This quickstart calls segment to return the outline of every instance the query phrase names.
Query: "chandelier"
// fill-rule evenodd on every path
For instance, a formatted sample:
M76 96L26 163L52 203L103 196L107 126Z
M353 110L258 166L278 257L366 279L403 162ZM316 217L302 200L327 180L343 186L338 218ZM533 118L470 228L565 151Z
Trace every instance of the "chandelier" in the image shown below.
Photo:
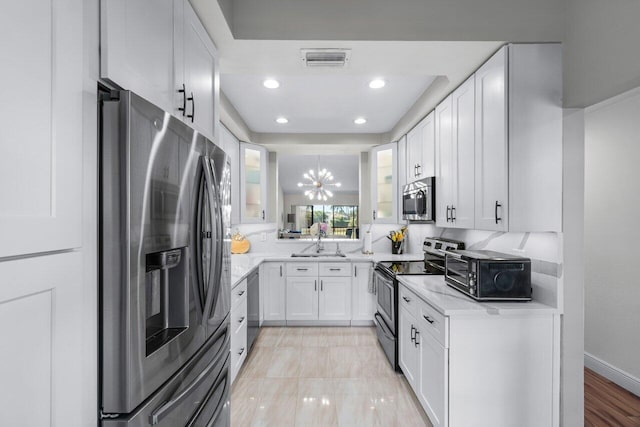
M325 168L320 171L319 164L316 170L310 169L308 173L304 173L303 178L309 182L298 182L298 187L304 188L308 187L309 189L305 190L304 195L308 197L311 201L315 199L319 201L321 200L326 201L329 197L333 197L333 192L326 187L333 187L337 188L341 187L341 182L333 183L334 177L330 171Z

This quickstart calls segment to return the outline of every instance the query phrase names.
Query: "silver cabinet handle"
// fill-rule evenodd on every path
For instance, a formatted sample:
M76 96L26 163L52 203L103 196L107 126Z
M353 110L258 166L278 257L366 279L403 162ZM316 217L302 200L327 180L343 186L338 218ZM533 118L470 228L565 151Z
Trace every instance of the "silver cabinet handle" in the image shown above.
M191 101L192 105L192 109L191 114L186 116L187 118L191 119L192 124L194 122L195 114L195 104L193 92L191 92L190 97L187 98L187 101Z
M298 268L295 270L300 271L308 271L308 268Z
M323 291L323 280L321 280L321 291Z
M433 324L435 321L430 318L429 316L423 315L423 318L428 322L431 324Z
M357 266L354 266L354 277L357 277Z
M245 317L244 316L242 317L238 320L238 323L242 323L244 321Z
M317 291L317 280L314 280L314 291Z
M411 325L411 341L414 342L415 342L415 335L414 333L416 330L414 326L415 325Z
M416 328L415 333L415 340L414 338L415 347L417 347L421 344L420 343L418 340L418 336L420 333Z
M182 88L178 90L178 93L182 94L182 107L179 107L178 110L183 113L182 114L183 118L186 114L186 103L187 99L186 94L186 88L184 83L183 82L182 87Z
M404 301L408 303L412 300L410 299L405 296L401 297L404 299L402 300L406 300Z
M239 292L238 295L238 296L242 296L245 292L245 290L243 290Z
M499 224L497 223L503 219L500 217L498 217L498 208L503 206L498 202L500 201L496 201L495 204L494 217L495 215L495 224Z
M262 220L265 220L265 210L262 210Z
M331 268L328 270L333 271L340 271L343 269L339 268Z
M373 210L373 218L375 221L376 217L376 210Z
M283 268L281 264L279 267L280 275L281 278L283 274Z
M238 353L238 355L242 355L244 353L245 349L243 346Z

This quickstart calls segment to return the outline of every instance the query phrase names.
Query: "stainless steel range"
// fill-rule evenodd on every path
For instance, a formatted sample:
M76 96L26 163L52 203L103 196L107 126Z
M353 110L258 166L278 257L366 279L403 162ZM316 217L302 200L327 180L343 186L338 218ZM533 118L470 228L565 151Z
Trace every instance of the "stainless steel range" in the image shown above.
M375 318L378 339L388 359L395 370L399 370L398 361L398 347L397 334L398 320L397 316L398 308L398 286L397 275L445 275L445 251L458 250L464 249L464 242L440 238L425 238L423 245L424 259L420 261L406 261L398 262L390 261L377 263L374 272L374 284L377 296L377 310Z

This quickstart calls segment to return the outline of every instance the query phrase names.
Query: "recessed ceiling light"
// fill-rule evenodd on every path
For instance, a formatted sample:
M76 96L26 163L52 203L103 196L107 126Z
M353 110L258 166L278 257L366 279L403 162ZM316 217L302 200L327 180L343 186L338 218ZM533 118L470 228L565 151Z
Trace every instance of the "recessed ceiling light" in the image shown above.
M276 80L272 79L268 79L263 82L263 85L267 88L271 89L275 89L279 87L280 85L280 83Z
M374 79L369 83L369 87L373 89L379 89L385 86L385 81L381 79Z
M277 123L282 124L286 124L288 123L288 119L284 117L278 117L276 120Z
M360 117L361 118L356 118L354 121L354 123L359 125L362 124L364 124L368 121L364 118Z

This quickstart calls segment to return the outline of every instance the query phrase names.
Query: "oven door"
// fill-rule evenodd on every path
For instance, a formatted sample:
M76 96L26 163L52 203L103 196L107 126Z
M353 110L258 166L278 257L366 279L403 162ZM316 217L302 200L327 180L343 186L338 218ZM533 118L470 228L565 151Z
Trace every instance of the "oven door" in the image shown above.
M374 272L375 287L377 292L377 312L386 324L391 333L395 336L396 332L395 320L396 316L396 287L393 279L376 269Z
M469 277L470 263L458 254L446 253L445 259L445 279L447 283L460 290L466 293L471 293L471 289L469 283Z

